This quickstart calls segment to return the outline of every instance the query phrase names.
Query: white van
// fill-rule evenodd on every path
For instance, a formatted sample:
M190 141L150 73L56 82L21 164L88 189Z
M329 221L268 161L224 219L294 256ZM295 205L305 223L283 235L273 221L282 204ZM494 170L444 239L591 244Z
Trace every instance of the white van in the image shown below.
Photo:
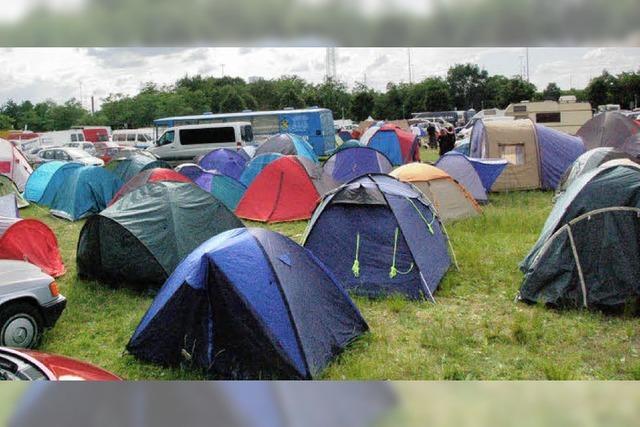
M130 146L143 149L150 147L154 144L153 133L153 129L149 128L141 128L139 129L130 129L116 130L112 132L112 142L122 146Z
M240 148L253 141L252 125L248 122L228 122L194 125L187 125L168 128L148 151L163 160L174 162L191 161L196 157L203 155L217 148Z
M82 129L71 129L69 130L55 131L43 133L40 136L40 146L45 147L58 146L62 146L72 142L85 142L84 134Z

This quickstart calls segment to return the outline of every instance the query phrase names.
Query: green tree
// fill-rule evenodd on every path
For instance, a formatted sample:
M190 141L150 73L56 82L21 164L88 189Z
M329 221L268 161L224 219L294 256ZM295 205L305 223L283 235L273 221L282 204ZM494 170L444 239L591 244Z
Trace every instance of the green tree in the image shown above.
M248 108L243 98L239 93L233 86L229 85L221 89L220 96L220 101L218 111L221 113L240 112Z
M362 83L357 83L354 88L351 101L350 110L350 114L351 118L359 122L364 120L373 113L376 100L376 92Z
M505 106L511 103L516 103L525 100L531 100L536 92L536 87L531 83L526 81L519 76L517 76L510 79L502 86L500 95L499 96Z
M13 118L5 114L0 113L0 130L8 130L13 129L14 122Z
M558 101L561 95L562 97L562 92L559 86L554 82L550 82L547 86L542 93L542 96L544 100L549 100Z
M484 98L485 87L488 77L488 71L480 69L478 65L466 63L468 64L457 64L449 69L447 75L447 79L450 89L450 95L455 106L460 109L468 109L473 108L477 110L482 108L482 102Z
M604 70L602 74L590 81L585 90L589 101L594 108L597 108L598 106L617 102L613 94L618 90L618 85L617 78Z

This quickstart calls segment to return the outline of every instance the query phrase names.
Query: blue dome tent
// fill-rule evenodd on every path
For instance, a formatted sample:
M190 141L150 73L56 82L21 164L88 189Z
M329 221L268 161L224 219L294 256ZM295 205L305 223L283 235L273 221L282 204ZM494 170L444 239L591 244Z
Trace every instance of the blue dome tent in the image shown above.
M439 158L435 166L445 171L460 183L473 189L475 193L479 194L483 193L476 188L475 180L467 176L471 174L471 168L476 173L485 192L490 192L495 182L507 166L509 161L502 159L487 159L471 158L459 152L454 151L450 151ZM479 200L486 201L486 196L484 199L480 198Z
M342 184L367 174L376 173L387 174L393 170L393 166L388 158L382 153L374 149L367 147L354 147L337 151L326 161L323 167L325 172L332 177L335 182Z
M234 211L246 190L246 186L239 181L230 176L221 173L216 170L204 170L199 166L191 164L186 164L176 168L177 171L193 181L198 186L211 194L226 206L229 210Z
M204 170L214 170L222 174L233 178L237 180L242 173L249 158L245 151L226 148L222 148L214 150L199 158L196 163Z
M125 183L139 173L146 170L157 168L161 168L172 169L169 163L163 160L160 160L148 152L140 152L126 158L117 158L108 163L105 168L111 171Z
M451 263L448 247L448 239L433 207L416 188L386 175L367 175L350 182L327 195L315 212L306 230L304 245L334 273L346 288L363 295L374 297L396 294L401 294L413 299L427 298L434 301L433 295Z
M263 229L253 228L229 230L205 242L182 262L161 289L127 346L128 351L139 359L166 365L179 365L186 351L193 366L212 371L223 377L238 378L275 377L297 379L315 378L341 350L369 328L358 310L332 274L309 252L285 236Z
M28 201L45 206L50 206L57 192L68 176L72 174L75 169L81 168L83 164L58 161L52 161L39 166L31 175L26 184L24 196Z
M64 181L56 193L51 205L51 214L68 220L73 221L98 213L105 209L123 184L122 180L109 171L101 167L91 166L85 166L75 169Z
M248 187L264 168L274 161L284 157L284 155L277 153L266 153L255 156L247 165L240 178L241 183Z

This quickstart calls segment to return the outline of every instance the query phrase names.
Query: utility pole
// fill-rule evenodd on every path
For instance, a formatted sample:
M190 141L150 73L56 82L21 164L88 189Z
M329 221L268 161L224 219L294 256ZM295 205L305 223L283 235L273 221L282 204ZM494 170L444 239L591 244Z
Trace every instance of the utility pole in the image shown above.
M408 62L408 69L409 83L412 84L413 77L412 74L412 69L411 52L411 48L407 48Z
M325 80L336 80L337 76L336 57L336 47L327 47L326 50L325 74Z
M221 64L221 77L224 78L225 74L224 72L225 64Z
M527 82L530 82L530 77L529 70L530 72L529 63L529 49L527 46L526 51L526 70Z
M91 99L91 114L94 115L95 113L95 104L94 97L92 94Z

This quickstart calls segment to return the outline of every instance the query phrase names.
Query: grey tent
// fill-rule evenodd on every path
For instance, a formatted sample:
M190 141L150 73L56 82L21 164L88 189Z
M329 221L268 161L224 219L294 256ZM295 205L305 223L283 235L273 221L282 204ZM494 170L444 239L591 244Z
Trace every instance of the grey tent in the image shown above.
M632 119L618 112L605 112L595 116L584 124L578 131L576 135L581 138L587 150L602 147L614 147L631 155L636 156L640 155L640 141L637 136L640 132L640 126Z
M229 427L371 427L395 406L396 400L392 387L383 383L315 382L311 383L293 382L147 382L129 383L104 383L65 384L41 383L31 385L12 415L8 427L33 427L45 425L51 427L87 426L98 427L220 426Z
M561 307L575 307L616 309L629 303L637 301L640 296L640 166L625 159L611 161L577 178L559 198L545 224L539 239L520 266L525 275L520 291L520 298L528 302L538 302Z

